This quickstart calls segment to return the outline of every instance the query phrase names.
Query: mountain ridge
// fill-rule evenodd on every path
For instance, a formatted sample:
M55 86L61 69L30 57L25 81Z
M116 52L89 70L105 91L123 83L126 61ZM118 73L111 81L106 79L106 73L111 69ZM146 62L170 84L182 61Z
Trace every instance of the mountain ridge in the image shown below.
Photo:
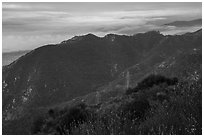
M137 35L129 36L110 34L108 36L101 38L96 37L90 34L84 36L88 36L88 37L77 42L65 43L43 46L32 51L23 56L11 64L3 68L3 82L2 86L3 90L3 120L7 121L11 121L30 115L29 108L34 109L51 107L51 106L71 101L74 99L81 98L86 101L95 102L96 98L92 98L98 94L96 93L104 94L104 102L110 98L124 93L127 74L128 70L131 76L130 85L132 87L147 74L151 74L154 69L159 66L165 69L166 63L170 60L168 64L172 64L174 57L181 55L184 53L189 54L193 51L199 51L202 47L202 30L199 30L193 33L190 33L179 36L175 35L171 36L164 36L157 31L153 31Z

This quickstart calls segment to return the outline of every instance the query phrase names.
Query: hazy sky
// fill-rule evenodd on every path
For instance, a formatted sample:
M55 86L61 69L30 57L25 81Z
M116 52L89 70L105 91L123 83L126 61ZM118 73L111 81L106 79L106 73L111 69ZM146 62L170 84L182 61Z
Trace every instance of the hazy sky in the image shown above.
M170 28L162 25L162 24L177 20L190 20L202 18L202 3L53 3L55 2L49 3L5 3L2 4L2 27L3 52L21 50L33 49L40 46L51 43L57 43L70 38L76 35L80 35L89 33L93 33L99 36L103 36L109 33L126 34L131 35L139 32L143 32L151 30L159 30L164 33L178 33L183 28Z

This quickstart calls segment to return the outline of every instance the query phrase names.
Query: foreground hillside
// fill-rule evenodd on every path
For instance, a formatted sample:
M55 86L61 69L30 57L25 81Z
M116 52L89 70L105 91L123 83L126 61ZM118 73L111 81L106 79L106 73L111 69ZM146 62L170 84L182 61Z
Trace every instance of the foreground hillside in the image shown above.
M126 135L129 134L152 134L150 135L159 134L175 135L192 134L202 134L202 86L201 79L192 82L180 81L176 78L168 78L158 75L151 75L139 83L138 86L132 89L128 89L124 95L113 99L105 103L94 105L88 105L83 102L74 105L74 106L62 108L58 107L50 109L43 115L39 115L35 120L31 129L33 134L92 134L96 135L107 134L111 135L116 134Z
M160 64L154 66L149 76L145 76L140 82L130 82L130 85L134 88L125 89L126 85L123 87L119 87L117 83L121 83L121 79L113 83L102 89L107 91L99 92L95 94L92 93L87 95L59 105L51 108L42 115L39 115L35 120L31 129L33 134L114 134L119 134L123 135L128 134L168 134L166 135L202 134L202 55L202 51L199 49L183 53L182 53L173 58L168 59ZM133 67L127 70L130 74L130 79L134 79ZM136 85L135 87L131 85Z
M202 111L201 107L202 55L202 30L178 36L165 36L155 31L139 34L132 36L121 36L113 34L109 34L102 38L97 37L91 34L75 37L56 45L50 45L39 48L32 51L11 64L3 68L3 133L6 134L201 134L201 125ZM145 78L150 79L145 82ZM175 118L175 122L170 120ZM153 84L144 84L149 82Z

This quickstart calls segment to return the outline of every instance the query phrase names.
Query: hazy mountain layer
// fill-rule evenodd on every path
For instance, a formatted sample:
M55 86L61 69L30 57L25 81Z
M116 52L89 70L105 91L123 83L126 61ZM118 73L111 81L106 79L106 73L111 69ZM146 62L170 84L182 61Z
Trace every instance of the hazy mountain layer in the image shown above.
M27 51L23 51L9 52L3 52L2 57L2 66L8 65L14 61L16 60L23 55L24 55L30 51L25 50Z
M170 26L183 27L197 26L202 26L202 19L195 19L197 20L185 21L177 21L166 24L164 24Z

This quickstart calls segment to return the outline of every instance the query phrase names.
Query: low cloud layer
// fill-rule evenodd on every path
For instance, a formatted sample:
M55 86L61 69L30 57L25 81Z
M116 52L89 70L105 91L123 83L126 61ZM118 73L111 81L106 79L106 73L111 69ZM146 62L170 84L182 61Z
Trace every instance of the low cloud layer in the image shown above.
M178 20L191 20L202 17L202 3L3 3L2 6L3 9L2 14L3 36L3 51L10 51L32 49L50 43L57 43L76 35L80 35L88 33L93 33L99 36L103 36L109 33L127 34L131 35L139 32L143 32L151 30L159 30L164 31L165 34L169 34L180 33L178 32L173 32L179 30L178 28L168 28L168 26L163 26L163 24ZM180 30L185 30L186 29L182 28Z

